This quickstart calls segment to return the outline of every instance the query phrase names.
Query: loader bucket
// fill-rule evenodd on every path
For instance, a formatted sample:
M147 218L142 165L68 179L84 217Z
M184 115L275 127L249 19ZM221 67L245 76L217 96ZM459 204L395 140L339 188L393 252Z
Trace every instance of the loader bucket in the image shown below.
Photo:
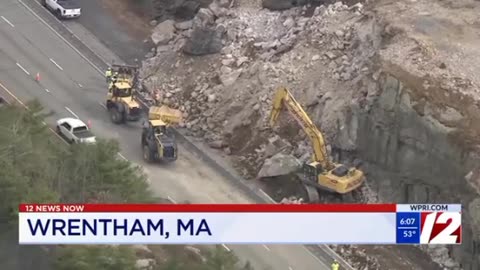
M169 124L177 124L181 122L182 120L182 115L181 111L164 106L159 107L157 106L151 106L149 110L149 120L161 120L166 123Z

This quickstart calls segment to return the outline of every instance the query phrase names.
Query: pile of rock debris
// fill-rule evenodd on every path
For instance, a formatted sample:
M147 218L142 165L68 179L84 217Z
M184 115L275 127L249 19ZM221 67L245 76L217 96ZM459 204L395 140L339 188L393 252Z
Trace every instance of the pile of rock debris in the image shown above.
M327 6L309 7L298 7L280 12L244 8L228 9L226 3L213 2L208 8L201 8L192 21L175 22L168 20L157 25L153 31L152 38L157 47L151 58L144 62L141 74L148 93L156 93L160 102L180 109L184 114L186 128L192 136L204 138L217 148L225 149L226 153L242 154L243 145L249 143L230 139L238 128L247 127L260 132L265 130L265 120L270 110L271 98L276 87L283 84L293 88L293 92L302 91L306 92L309 105L330 100L328 88L320 89L316 82L305 80L316 67L328 67L325 74L318 75L331 77L335 81L350 81L369 69L363 65L370 55L357 54L355 50L349 49L358 45L353 36L354 23L364 17L362 4L348 7L340 2ZM258 170L258 166L261 150L267 146L252 141L251 148L261 149L245 153L244 159ZM336 126L329 127L327 122L335 123L337 117L334 113L323 118L322 122L327 123L323 128L327 135L333 136ZM192 55L203 56L195 59ZM343 106L337 102L336 107ZM291 151L299 147L295 145Z
M199 138L207 143L213 148L221 150L243 168L245 177L254 178L267 159L290 160L293 168L308 158L311 152L306 136L293 121L279 124L295 127L290 129L272 129L266 124L271 107L271 99L276 88L281 85L287 86L321 129L329 143L329 150L336 148L346 151L356 151L355 139L346 127L349 109L360 108L367 113L379 95L377 84L380 74L379 62L389 71L414 70L419 74L432 73L441 83L439 88L425 80L422 86L426 89L451 89L455 92L475 92L477 80L467 80L462 77L462 69L474 74L475 69L459 67L458 55L446 56L440 62L433 56L441 54L428 46L427 41L416 40L420 35L412 34L407 38L401 34L410 31L409 10L413 10L419 14L416 20L418 31L435 31L435 21L422 15L433 5L429 1L419 0L406 2L388 3L394 8L374 11L360 3L349 6L339 2L328 5L309 5L281 8L277 11L243 6L232 8L232 1L214 1L206 8L201 8L192 20L177 22L167 19L154 27L152 39L156 46L144 63L141 72L146 97L155 96L158 102L174 107L182 111L186 120L183 127L187 135ZM448 102L448 97L427 94L414 97L420 101L412 101L412 106L419 106L430 99ZM459 265L442 254L439 264L448 269L459 269ZM458 122L462 115L450 113L447 122ZM400 20L407 22L402 29L395 20L397 14L403 14ZM474 15L462 17L475 24ZM365 263L372 269L377 269L377 263ZM424 114L432 113L432 108L425 106ZM470 57L471 67L475 66L475 57ZM448 9L438 13L448 17ZM470 135L469 141L478 133L464 133ZM462 47L462 52L475 47ZM378 18L381 11L383 19Z
M292 196L288 198L284 198L279 202L282 204L304 204L304 199L302 198L298 198L294 196Z

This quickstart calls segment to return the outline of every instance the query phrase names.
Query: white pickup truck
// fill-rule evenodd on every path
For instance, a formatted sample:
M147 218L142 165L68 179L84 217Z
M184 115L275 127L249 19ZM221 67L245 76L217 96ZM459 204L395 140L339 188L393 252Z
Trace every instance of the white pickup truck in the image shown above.
M42 4L48 9L52 11L58 18L66 19L67 18L75 18L80 16L81 14L81 9L78 0L42 0Z
M85 123L78 119L72 118L63 118L58 120L56 128L58 133L64 137L68 142L73 143L95 143L96 139L95 135L91 132Z

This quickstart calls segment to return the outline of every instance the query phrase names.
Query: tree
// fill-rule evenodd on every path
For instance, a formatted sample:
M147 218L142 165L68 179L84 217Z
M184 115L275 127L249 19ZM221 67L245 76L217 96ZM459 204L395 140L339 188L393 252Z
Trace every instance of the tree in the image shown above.
M148 188L148 184L145 177L140 168L133 166L130 162L117 158L119 147L117 142L100 140L97 145L75 145L69 147L54 140L58 140L43 123L42 107L35 101L29 105L29 111L13 106L1 106L0 112L0 214L4 214L12 218L16 216L17 209L20 202L40 203L45 202L63 202L74 203L98 201L103 202L151 202L154 198Z
M226 250L220 246L216 246L214 249L208 250L206 257L206 262L203 268L205 270L232 270L236 269L236 265L238 262L238 258L231 252Z
M56 184L61 196L62 201L69 202L107 202L112 203L141 202L153 202L153 196L150 191L146 177L140 168L132 165L130 162L118 158L119 147L117 142L111 141L99 140L96 145L76 145L72 146L71 151L67 152L60 161L60 169Z
M54 264L54 269L59 270L135 270L135 254L131 248L123 246L70 246L61 248Z
M13 106L4 106L0 107L0 215L8 217L11 220L16 218L17 209L20 202L58 202L58 195L54 190L50 189L50 182L55 170L56 154L59 150L56 143L52 143L48 130L42 123L43 119L40 113L41 109L37 103L31 103L31 111L27 111Z
M6 217L5 221L12 224L17 222L18 204L23 203L51 203L60 202L77 203L98 201L103 202L150 202L155 199L151 196L146 179L140 168L134 166L128 161L122 160L117 157L119 147L117 142L101 140L95 145L75 145L69 146L59 140L44 123L44 116L43 109L38 102L28 103L29 111L13 106L0 106L0 217ZM113 269L133 269L135 261L132 251L126 247L119 248L96 246L75 246L73 247L61 247L55 264L57 269Z

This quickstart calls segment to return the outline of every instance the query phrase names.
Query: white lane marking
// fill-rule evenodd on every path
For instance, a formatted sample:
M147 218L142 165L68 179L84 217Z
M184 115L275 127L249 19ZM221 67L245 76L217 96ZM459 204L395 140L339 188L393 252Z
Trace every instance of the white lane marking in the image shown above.
M63 71L63 68L58 64L51 58L49 59L54 65L58 66L56 67Z
M95 69L102 75L104 75L104 71L103 71L99 68L91 61L85 56L75 47L69 42L59 33L43 19L29 7L21 0L17 0L28 10L38 19L53 32L62 40L69 46ZM53 17L69 31L71 35L75 37L79 40L80 40L76 35L51 13L48 13ZM95 55L105 63L107 63L107 62L87 46ZM37 1L33 1L37 4L40 5ZM83 41L80 42L84 43Z
M268 246L264 245L261 245L268 251L270 251L270 248Z
M15 64L21 69L28 75L30 75L30 73L22 66L18 63Z
M293 270L293 269L290 265L289 268L288 266L289 270Z
M231 251L230 248L229 248L224 244L221 245L229 252Z
M50 90L49 89L45 89L46 92L49 93L50 93Z
M0 87L3 89L12 97L20 104L25 108L28 109L28 107L18 98L9 90L2 84L0 82Z
M273 203L276 204L277 202L266 193L263 189L259 189L260 192L269 200Z
M178 204L177 203L172 197L168 196L167 195L167 199L174 204Z
M106 109L107 109L105 104L104 104L100 102L99 101L99 105Z
M123 159L127 161L127 159L120 153L117 154Z
M79 83L78 82L78 86L81 88L83 88L83 85Z
M79 116L75 114L70 108L66 107L65 108L65 109L78 119L81 119L78 117Z
M12 23L3 16L0 16L2 19L12 27L15 27Z

